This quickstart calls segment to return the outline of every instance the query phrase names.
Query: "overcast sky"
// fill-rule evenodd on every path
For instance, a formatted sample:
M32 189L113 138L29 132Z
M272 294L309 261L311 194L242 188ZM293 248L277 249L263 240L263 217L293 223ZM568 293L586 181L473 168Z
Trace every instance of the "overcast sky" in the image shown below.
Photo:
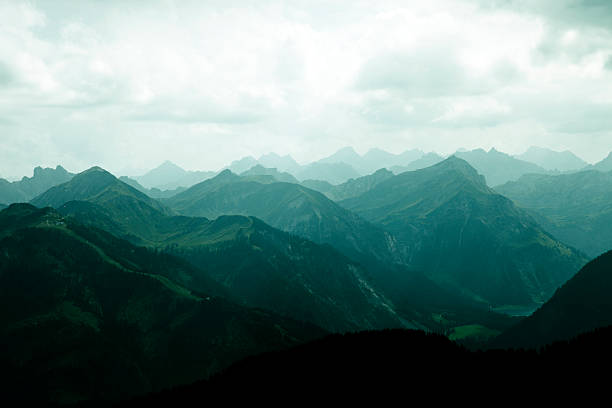
M0 176L14 178L31 174L33 166L62 166L77 172L95 164L119 174L137 174L168 159L188 169L216 169L244 155L259 155L272 151L306 162L323 157L348 144L362 152L376 146L394 152L415 148L448 154L460 148L494 148L511 153L522 153L529 145L571 150L590 162L601 160L612 148L612 0L573 0L285 1L101 1L0 1Z

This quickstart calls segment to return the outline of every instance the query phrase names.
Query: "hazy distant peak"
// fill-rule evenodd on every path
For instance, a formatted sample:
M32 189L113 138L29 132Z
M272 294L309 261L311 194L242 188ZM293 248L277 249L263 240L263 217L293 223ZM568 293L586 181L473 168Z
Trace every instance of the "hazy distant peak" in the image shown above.
M378 148L372 148L368 150L365 155L376 154L390 154L390 153L382 149Z
M358 155L358 154L352 146L347 146L338 150L336 153L347 154L351 154Z
M277 170L276 168L270 167L266 167L261 164L257 164L250 168L249 170L267 170L265 169L273 170Z
M329 156L319 161L324 162L336 162L349 161L357 159L358 161L362 157L355 151L353 147L347 146L340 149L330 156Z
M162 163L162 164L157 167L160 168L171 168L183 170L181 167L169 160L167 160Z
M545 169L550 170L567 171L578 170L588 166L588 163L568 150L560 152L546 148L536 146L532 146L522 154L515 157L518 159L533 163Z
M367 151L363 157L364 159L371 160L375 160L384 159L389 157L396 156L395 155L382 149L376 148L372 148Z
M372 174L377 175L387 174L391 175L393 174L392 172L385 168L381 168L377 170Z
M213 179L221 179L229 177L234 177L238 176L229 169L224 169L216 175Z
M240 159L232 161L230 165L227 168L238 174L243 172L247 170L259 162L252 156L246 156Z
M257 160L252 156L245 156L237 160L232 161L231 165L244 162L257 162Z
M277 159L290 160L295 162L291 155L287 154L282 156L274 152L271 152L260 156L259 160L273 159Z

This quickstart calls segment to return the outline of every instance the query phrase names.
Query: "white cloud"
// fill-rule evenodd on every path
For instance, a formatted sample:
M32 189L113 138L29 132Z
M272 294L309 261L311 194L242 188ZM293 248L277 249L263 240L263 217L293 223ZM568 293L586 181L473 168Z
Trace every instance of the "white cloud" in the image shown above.
M540 2L538 7L524 1L500 2L494 7L483 7L484 2L439 0L427 2L383 1L317 2L313 1L233 2L162 1L150 2L85 1L75 4L59 0L30 3L8 1L0 3L0 172L13 177L29 173L34 165L61 163L74 171L96 163L115 171L126 167L148 168L168 158L188 168L215 169L244 154L258 156L269 151L292 154L299 160L309 162L349 143L361 151L376 146L396 151L417 147L449 153L460 146L523 150L529 143L574 149L594 161L612 148L612 124L606 116L612 100L612 34L600 15L612 9L574 0Z

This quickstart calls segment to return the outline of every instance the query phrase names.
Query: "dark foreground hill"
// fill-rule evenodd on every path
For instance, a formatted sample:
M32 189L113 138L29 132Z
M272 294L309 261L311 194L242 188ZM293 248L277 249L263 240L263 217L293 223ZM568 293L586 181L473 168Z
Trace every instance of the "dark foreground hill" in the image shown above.
M231 403L247 401L252 404L289 404L293 401L318 403L322 401L343 403L354 402L401 400L425 402L435 404L467 401L478 406L501 400L522 403L544 397L550 402L571 392L579 393L584 402L596 392L603 395L607 377L596 371L601 368L607 368L612 362L612 351L609 346L612 336L612 328L607 328L580 337L568 343L556 343L541 351L503 351L471 352L441 336L414 331L394 330L329 336L285 351L269 353L245 359L211 379L125 403L124 407L179 406L193 406L201 401Z
M324 331L316 326L281 317L271 312L241 306L214 295L224 290L219 285L185 262L171 256L136 247L103 231L80 226L49 208L41 209L25 204L16 204L0 212L0 377L3 401L17 401L19 406L80 402L93 400L112 401L202 379L245 356L266 351L282 349L324 335ZM177 282L198 279L201 292L193 291Z
M599 327L612 325L612 251L600 256L587 264L571 279L559 289L550 300L534 313L503 334L494 341L494 345L517 347L539 346L558 340L566 340Z

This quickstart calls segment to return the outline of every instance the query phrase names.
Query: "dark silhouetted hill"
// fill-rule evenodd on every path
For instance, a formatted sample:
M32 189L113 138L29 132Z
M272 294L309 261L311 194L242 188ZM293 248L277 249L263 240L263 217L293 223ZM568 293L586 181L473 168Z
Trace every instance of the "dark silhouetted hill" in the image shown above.
M600 256L588 263L571 279L555 292L553 297L534 313L501 335L493 344L498 346L521 347L531 347L540 346L559 340L568 340L580 334L602 327L612 325L612 259L612 251Z

